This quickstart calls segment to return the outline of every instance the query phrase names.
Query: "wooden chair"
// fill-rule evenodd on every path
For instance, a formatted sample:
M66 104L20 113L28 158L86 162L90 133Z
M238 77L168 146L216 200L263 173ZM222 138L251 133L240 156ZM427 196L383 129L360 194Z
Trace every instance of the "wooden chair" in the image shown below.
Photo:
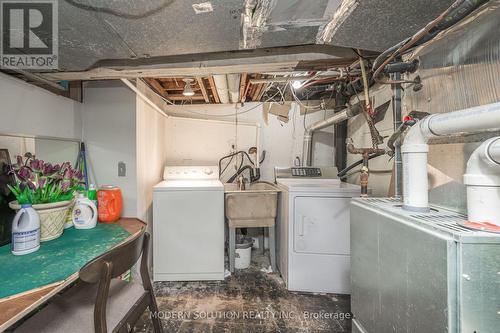
M108 332L108 326L115 332L130 332L139 318L148 307L152 313L153 328L156 333L162 333L161 321L158 317L158 309L148 271L147 261L150 236L143 228L139 233L125 242L87 263L79 272L80 281L64 293L55 297L48 305L20 326L15 332L52 332L92 332L103 333ZM138 260L142 253L140 272L143 284L123 281L116 278L131 268Z

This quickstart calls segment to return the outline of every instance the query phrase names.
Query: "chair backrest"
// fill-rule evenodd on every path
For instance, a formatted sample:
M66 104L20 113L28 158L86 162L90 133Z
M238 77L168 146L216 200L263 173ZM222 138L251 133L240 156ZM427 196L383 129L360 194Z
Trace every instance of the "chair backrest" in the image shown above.
M109 251L93 259L80 269L79 276L81 280L90 283L95 283L99 282L102 272L103 264L108 263L112 264L111 278L118 277L132 267L136 263L143 252L145 246L148 242L144 242L145 236L145 228L142 228L141 231L123 243L113 248ZM145 237L149 239L149 234Z

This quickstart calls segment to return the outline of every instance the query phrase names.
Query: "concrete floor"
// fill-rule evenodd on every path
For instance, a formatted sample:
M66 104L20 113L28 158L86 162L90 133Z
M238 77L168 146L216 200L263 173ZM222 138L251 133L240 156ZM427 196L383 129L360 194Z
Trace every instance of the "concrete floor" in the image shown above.
M158 282L154 284L159 308L165 333L176 332L180 333L189 332L250 332L255 333L266 332L351 332L351 320L346 318L350 313L350 297L346 295L295 293L287 291L283 281L277 273L268 274L261 271L261 267L269 267L267 257L256 255L252 259L252 266L245 270L238 271L224 281L216 282ZM150 313L146 313L136 325L135 332L153 332L149 318Z

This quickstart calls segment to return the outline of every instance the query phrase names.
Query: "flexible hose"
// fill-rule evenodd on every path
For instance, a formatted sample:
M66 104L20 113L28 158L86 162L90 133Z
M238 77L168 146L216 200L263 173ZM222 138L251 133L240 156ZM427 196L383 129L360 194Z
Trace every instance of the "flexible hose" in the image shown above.
M342 178L351 170L357 166L363 163L363 159L361 159L353 163L339 172L338 171L337 177ZM369 155L368 160L370 160L376 157L384 155L384 153L375 153Z

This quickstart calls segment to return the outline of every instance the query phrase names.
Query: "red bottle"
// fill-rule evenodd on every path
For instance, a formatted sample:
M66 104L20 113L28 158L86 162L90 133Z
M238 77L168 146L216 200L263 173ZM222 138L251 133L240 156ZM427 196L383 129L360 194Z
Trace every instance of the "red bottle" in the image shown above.
M121 191L118 187L110 185L106 185L101 187L97 192L98 208L98 217L99 221L105 223L109 223L117 221L121 216L123 205L123 201Z

